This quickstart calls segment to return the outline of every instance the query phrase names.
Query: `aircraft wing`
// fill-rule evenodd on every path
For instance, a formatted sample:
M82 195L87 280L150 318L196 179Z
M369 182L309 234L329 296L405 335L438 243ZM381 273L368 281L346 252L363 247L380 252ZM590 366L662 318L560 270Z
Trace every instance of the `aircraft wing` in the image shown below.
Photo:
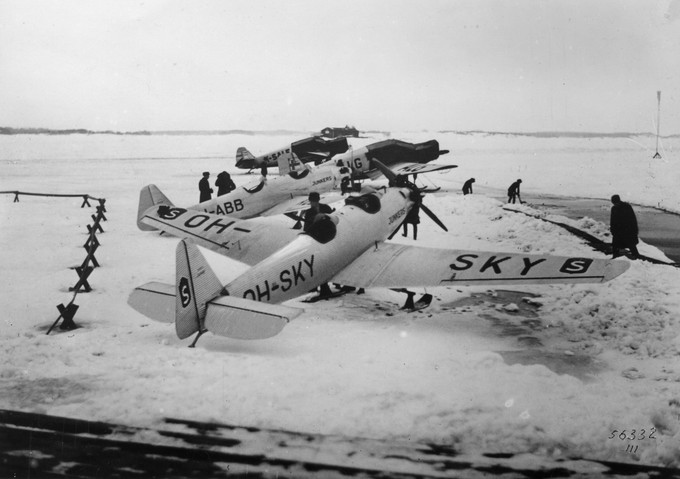
M456 168L458 165L447 165L428 163L402 162L389 164L389 168L397 175L408 175L426 173L451 169ZM372 179L374 179L382 175L379 169L367 171L366 176Z
M244 220L237 219L227 216L161 205L149 208L140 219L141 222L177 237L185 238L194 243L233 259L250 265L254 265L289 243L299 235L299 231L284 225L275 223L265 218L255 218Z
M270 216L289 213L298 212L302 210L307 210L311 206L307 196L295 196L292 198L279 203L271 208L259 214L261 216ZM320 202L329 205L342 201L347 198L347 195L343 195L339 192L327 192L320 195Z
M379 243L377 247L369 249L348 266L333 277L331 282L359 287L413 287L459 285L574 283L596 283L608 281L628 270L629 262L577 257L564 257L545 255L528 255L516 253L469 251L430 248L390 243Z

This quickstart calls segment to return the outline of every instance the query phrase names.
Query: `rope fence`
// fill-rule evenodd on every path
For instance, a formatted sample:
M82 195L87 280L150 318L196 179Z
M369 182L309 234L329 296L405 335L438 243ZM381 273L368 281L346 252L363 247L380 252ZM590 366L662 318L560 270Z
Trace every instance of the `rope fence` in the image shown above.
M12 194L16 195L13 202L19 202L19 195L32 196L55 197L79 197L83 198L83 202L80 207L91 206L89 202L90 199L99 201L100 203L106 200L104 199L97 198L87 194L66 194L44 193L37 193L17 191L1 191L0 194Z
M15 191L0 191L0 194L14 194L14 203L19 202L19 195L31 196L83 198L83 202L80 207L91 206L88 200L94 200L100 203L96 206L97 214L91 216L93 224L87 224L88 238L83 247L88 254L80 266L73 267L79 278L75 285L68 290L73 292L72 300L66 305L62 304L57 305L59 315L47 332L47 336L56 327L59 321L63 319L60 329L65 330L71 330L79 328L73 319L79 307L75 302L76 297L81 291L86 292L93 291L87 279L94 269L100 265L94 255L100 244L97 238L97 233L105 233L100 223L107 220L105 215L106 209L105 205L106 199L94 197L88 194L72 194L38 193Z

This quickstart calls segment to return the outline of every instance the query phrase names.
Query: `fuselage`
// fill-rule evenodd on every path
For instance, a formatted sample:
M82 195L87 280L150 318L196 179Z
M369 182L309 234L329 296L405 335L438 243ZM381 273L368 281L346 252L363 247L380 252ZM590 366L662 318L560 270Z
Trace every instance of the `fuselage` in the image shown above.
M345 152L349 147L347 139L343 137L329 139L318 136L312 136L294 142L287 146L256 157L242 147L237 150L236 161L237 168L249 169L260 168L264 166L282 168L286 171L298 169L302 163L314 162L318 163L327 160L336 154Z
M419 143L412 143L394 139L380 141L357 149L350 149L333 157L333 161L336 166L346 166L352 170L352 174L355 179L369 178L373 179L380 176L381 172L373 166L370 159L376 159L388 166L403 164L411 164L411 169L407 174L418 173L419 167L437 159L440 155L449 152L445 150L440 150L437 140L431 140Z
M284 176L276 176L270 177L263 183L259 181L252 182L245 186L237 188L229 193L192 206L187 209L202 211L244 219L254 217L280 203L297 196L305 197L312 191L323 193L339 188L342 178L350 174L340 172L341 168L333 166L320 169L303 170L303 172L292 173Z
M348 200L347 204L330 215L335 225L335 233L332 239L325 243L321 243L308 234L301 234L293 241L253 267L225 286L225 293L239 297L272 303L279 303L307 293L316 287L327 282L340 271L368 249L374 247L389 236L399 225L413 204L409 198L410 190L406 188L389 188L369 194L375 197L370 205L349 204L354 200ZM380 209L374 212L376 204ZM366 198L370 195L364 196L355 198Z

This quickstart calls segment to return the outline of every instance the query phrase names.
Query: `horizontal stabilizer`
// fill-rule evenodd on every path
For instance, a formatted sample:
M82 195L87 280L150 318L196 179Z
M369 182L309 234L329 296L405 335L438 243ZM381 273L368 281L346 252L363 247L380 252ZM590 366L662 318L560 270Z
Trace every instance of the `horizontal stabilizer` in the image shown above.
M169 208L160 206L150 208L141 219L143 223L180 238L187 238L199 245L235 260L254 265L297 238L299 232L290 228L287 224L274 224L270 221L259 218L240 220L228 216L178 208Z
M235 339L264 339L277 335L289 321L301 314L303 310L284 306L265 303L229 296L221 296L209 302L204 324L206 329L216 334Z
M169 323L175 322L175 295L174 286L170 284L155 282L149 282L134 289L128 299L128 304L134 309L145 316L158 321Z

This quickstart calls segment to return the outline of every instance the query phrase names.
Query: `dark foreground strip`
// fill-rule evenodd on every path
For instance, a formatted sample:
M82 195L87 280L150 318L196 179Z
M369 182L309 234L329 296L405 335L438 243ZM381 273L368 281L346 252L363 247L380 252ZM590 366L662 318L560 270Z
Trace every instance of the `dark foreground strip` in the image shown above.
M172 419L166 419L158 429L135 427L0 409L0 477L5 478L121 478L304 477L399 478L508 476L518 478L546 478L583 477L591 474L599 477L618 478L639 474L649 477L680 478L680 472L658 467L587 460L536 458L524 462L532 466L521 469L514 454L492 453L475 455L461 454L449 446L311 434Z

